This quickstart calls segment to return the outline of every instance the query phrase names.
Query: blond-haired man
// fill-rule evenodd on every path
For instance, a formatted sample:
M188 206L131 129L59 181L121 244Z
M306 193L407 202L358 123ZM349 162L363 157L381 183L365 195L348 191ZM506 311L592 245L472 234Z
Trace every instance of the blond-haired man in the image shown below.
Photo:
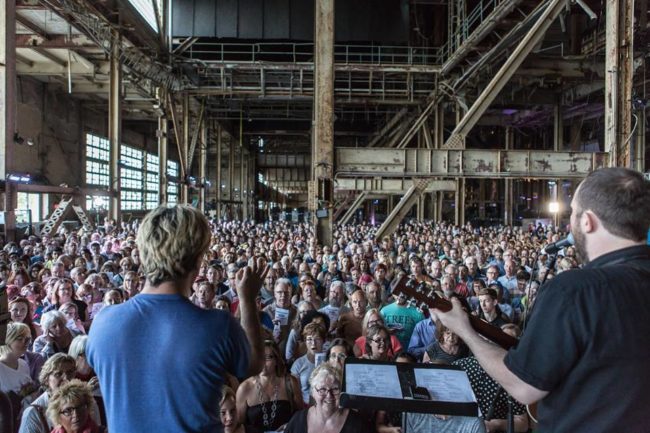
M88 361L96 372L104 395L109 429L116 432L219 432L218 404L226 373L242 378L261 369L263 351L260 326L255 301L266 271L255 266L242 269L237 274L238 293L240 298L241 326L226 312L218 310L203 310L188 301L192 283L198 274L201 260L208 247L211 236L206 218L196 209L183 205L170 207L162 206L150 212L144 219L137 237L142 269L146 279L142 292L127 303L105 308L95 320L90 333L87 350Z

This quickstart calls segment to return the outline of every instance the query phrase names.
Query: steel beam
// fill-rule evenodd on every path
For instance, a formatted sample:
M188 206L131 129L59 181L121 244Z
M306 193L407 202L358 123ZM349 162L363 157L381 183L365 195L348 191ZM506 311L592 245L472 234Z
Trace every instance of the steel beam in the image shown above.
M318 202L318 208L326 210L326 216L320 218L314 215L314 224L316 239L321 245L333 245L333 225L332 212L333 188L332 181L334 170L334 76L335 72L334 63L334 10L335 0L314 0L314 88L312 142L312 152L313 180L315 187L312 191L313 195L309 199L313 203Z
M222 129L221 125L217 121L216 128L217 140L216 171L216 188L215 186L216 194L216 214L218 219L221 219L221 204L223 192L222 181Z
M337 223L341 225L346 225L352 217L358 208L364 203L368 196L367 192L361 191L357 196L343 216Z
M375 238L377 240L381 240L384 236L392 234L396 230L400 223L418 199L427 186L428 180L424 179L416 180L414 178L413 185L404 195L398 204L394 208L380 228L376 231Z
M566 0L550 0L547 7L529 31L520 42L506 61L483 90L479 96L456 126L450 137L442 147L456 149L465 147L465 138L469 131L475 126L477 122L520 66L526 57L543 38L547 30L566 5Z
M180 202L183 204L189 203L189 191L187 181L187 176L189 176L192 167L189 164L190 124L190 118L191 114L190 109L189 95L185 92L182 96L182 139L180 149L181 153L178 157L182 160L185 167L185 175L181 180L181 191Z
M110 79L109 98L108 121L108 133L110 145L110 166L111 198L109 206L109 214L116 222L120 220L121 210L121 189L120 168L119 164L120 158L120 150L122 139L122 96L121 92L122 76L121 47L120 37L119 33L115 32L111 49L110 62Z
M401 121L408 112L408 107L403 107L379 130L375 136L369 143L367 147L373 147L379 143L389 132L393 130L397 123Z
M165 111L158 118L157 142L159 161L158 177L159 183L159 204L164 204L168 202L167 185L167 175L168 145L168 135L169 131L168 126L168 119ZM158 105L162 107L166 106L166 99L163 95L164 90L159 87L156 92L158 99Z
M199 193L199 209L203 212L205 212L207 184L206 171L208 137L208 129L206 121L201 120L199 124L200 132L199 157L198 162L198 174L200 186Z
M235 143L233 138L231 136L229 149L228 172L228 191L229 189L228 199L230 202L234 201L234 181L235 177L234 173L235 167ZM228 215L228 219L230 220L234 218L233 213L232 203L226 206L229 210Z
M335 191L337 192L349 190L366 192L372 194L388 194L395 195L404 194L413 184L412 179L400 178L396 179L386 178L370 178L348 177L350 178L337 177L335 183ZM434 180L429 182L424 192L428 193L438 191L456 191L456 184L454 180Z
M619 79L617 82L619 86L618 96L619 100L618 105L618 121L617 142L619 147L616 164L617 166L622 167L632 168L632 162L633 156L630 145L633 139L632 104L634 69L633 31L635 27L634 4L635 0L621 0L621 6L619 9L619 72Z
M16 36L16 48L30 48L37 46L44 48L65 49L98 48L98 45L84 35L51 35L47 38L37 35L20 34Z
M68 63L48 51L44 48L38 47L34 47L30 49L32 50L41 56L49 60L59 66L65 69L68 65Z
M618 129L618 108L619 54L619 10L620 0L606 0L604 6L606 18L605 28L606 33L605 66L607 75L605 81L605 127L604 150L610 154L610 165L615 166L617 161L618 153L617 133Z
M20 15L16 15L15 21L36 35L48 40L50 39L50 35L48 34L42 29L35 24Z
M15 211L17 198L16 185L7 179L7 175L12 172L14 164L14 134L16 130L16 66L15 37L16 1L1 1L0 6L0 28L5 29L0 32L0 179L5 181L4 201L3 205L6 242L15 239ZM0 313L5 313L7 309L6 303L7 297L3 294L4 305L0 305ZM5 327L1 325L0 330L2 334L0 341L4 341Z
M490 150L468 149L461 150L427 149L351 148L337 147L335 154L336 158L336 178L357 176L362 177L435 177L518 178L582 178L592 171L607 165L608 154L600 152L556 152L545 150Z

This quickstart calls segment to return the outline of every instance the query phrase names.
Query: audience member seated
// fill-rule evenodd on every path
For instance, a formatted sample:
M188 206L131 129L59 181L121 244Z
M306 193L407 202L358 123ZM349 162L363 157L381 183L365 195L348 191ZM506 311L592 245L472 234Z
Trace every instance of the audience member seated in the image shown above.
M219 405L219 415L223 430L224 433L261 433L265 430L246 424L242 424L239 417L236 404L236 397L234 391L228 385L223 385L221 393L221 399Z
M439 321L436 321L435 339L427 349L423 357L423 362L435 362L449 364L457 360L468 356L468 350L466 346L458 336L452 332Z
M299 381L287 372L286 366L277 346L272 340L266 340L264 344L264 366L260 374L251 377L242 382L237 391L237 407L238 419L245 421L245 425L249 425L264 431L277 431L287 423L295 411L302 408L303 404Z
M51 433L102 433L106 431L105 427L98 426L90 415L94 404L90 386L84 382L74 379L68 383L61 386L53 393L48 404L47 415L53 422L55 426Z
M310 394L309 387L309 377L315 368L316 356L318 354L325 358L322 352L326 334L325 328L321 325L317 323L311 323L306 325L303 331L303 337L306 345L307 353L295 361L291 368L291 373L300 380L301 390L304 403L309 405L309 398Z
M365 315L362 324L362 329L363 335L356 339L353 347L354 353L356 357L361 357L366 354L366 343L367 339L366 336L369 328L376 325L385 326L383 317L377 309L369 309ZM391 344L389 348L389 356L393 356L402 351L402 347L397 337L391 334L390 338L391 340Z
M286 427L285 433L318 433L322 432L335 433L367 433L371 431L364 419L356 413L348 409L339 408L339 400L342 384L342 376L340 370L331 366L327 363L323 363L311 373L309 381L310 385L310 394L314 401L314 405L295 414Z
M337 338L332 341L330 346L326 353L326 359L329 364L333 367L338 368L342 370L344 365L345 359L349 357L354 357L354 353L351 345L344 339L340 338Z
M365 345L366 352L363 358L379 361L387 361L391 359L390 352L390 333L388 329L381 325L374 325L368 329Z
M74 337L72 331L66 326L67 320L65 316L59 311L50 311L43 314L41 321L41 325L43 329L43 335L39 336L34 342L33 351L40 354L46 359L57 353L66 353Z
M51 432L55 424L53 420L48 416L46 412L50 398L59 388L74 378L76 374L75 361L72 357L62 353L58 353L49 358L44 364L39 377L39 381L44 392L35 399L32 404L26 407L23 413L20 424L19 433L47 433ZM99 409L95 403L91 408L91 416L97 424L100 422L100 414Z

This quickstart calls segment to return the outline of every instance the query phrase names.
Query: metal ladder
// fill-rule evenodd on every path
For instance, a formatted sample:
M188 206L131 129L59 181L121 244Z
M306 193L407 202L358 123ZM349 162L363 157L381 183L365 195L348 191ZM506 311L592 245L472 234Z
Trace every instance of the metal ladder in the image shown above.
M84 211L82 207L73 203L74 199L73 197L64 198L63 197L58 206L50 216L40 231L41 236L54 234L63 221L63 218L70 208L72 208L86 231L92 231L93 227L91 222Z

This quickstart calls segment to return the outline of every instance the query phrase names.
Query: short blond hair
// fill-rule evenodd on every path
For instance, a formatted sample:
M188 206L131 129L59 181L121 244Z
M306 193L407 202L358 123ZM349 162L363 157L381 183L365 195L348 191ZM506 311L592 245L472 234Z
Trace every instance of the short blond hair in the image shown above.
M49 376L53 373L58 370L62 370L66 364L74 368L76 367L76 362L73 357L63 353L56 353L46 360L39 374L39 383L49 391Z
M136 241L139 249L142 269L145 276L149 283L155 286L167 281L177 281L185 277L199 267L200 260L208 248L211 237L208 221L201 212L187 205L176 205L174 206L161 206L153 210L146 215L138 232Z
M3 356L8 353L11 352L10 345L22 337L27 337L31 338L31 332L29 326L23 323L17 322L12 322L7 325L5 345L0 346L0 356Z
M92 408L93 399L91 386L77 379L73 379L59 388L54 393L49 400L47 410L47 416L57 425L61 425L61 411L66 402L75 406L85 405L87 409L87 415L90 416L90 412Z

